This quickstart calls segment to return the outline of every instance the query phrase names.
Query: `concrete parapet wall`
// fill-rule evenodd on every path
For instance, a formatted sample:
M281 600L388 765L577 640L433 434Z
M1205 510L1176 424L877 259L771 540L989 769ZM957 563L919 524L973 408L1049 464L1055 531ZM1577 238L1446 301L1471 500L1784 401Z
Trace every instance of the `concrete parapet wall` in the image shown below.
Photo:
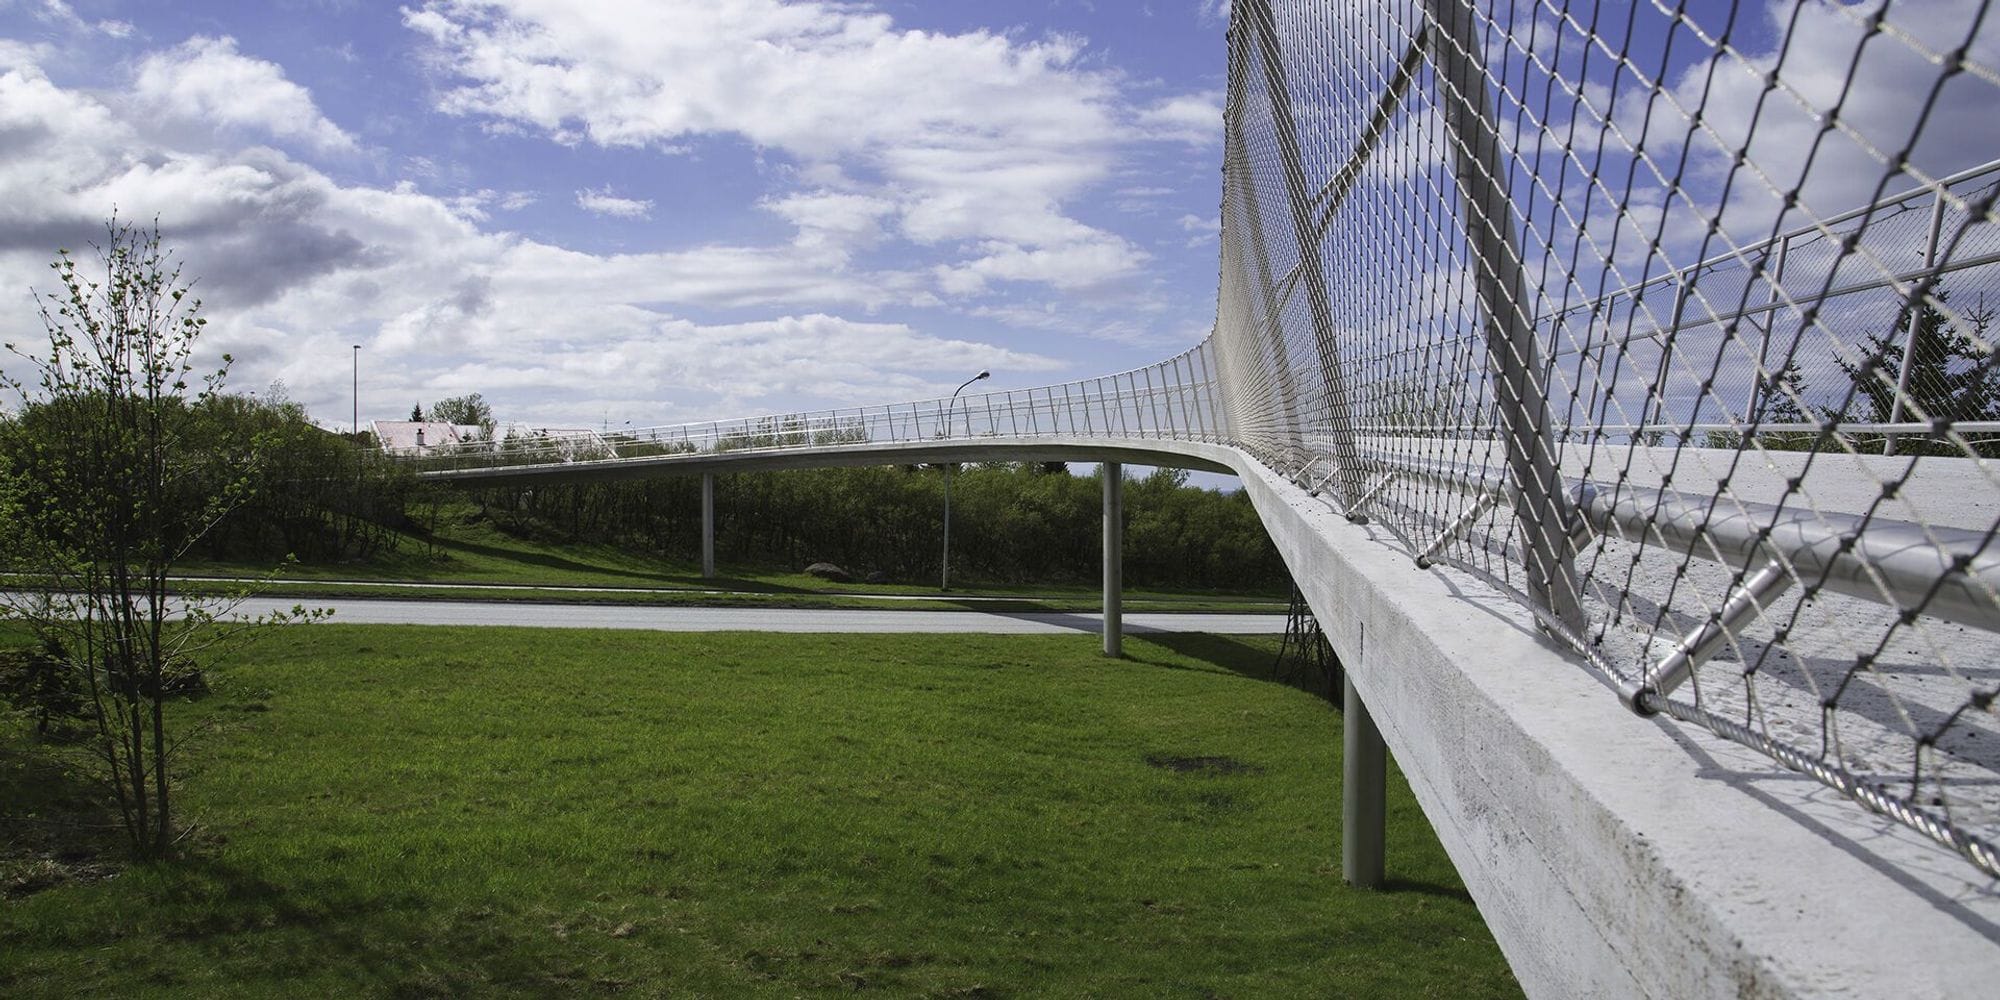
M1990 997L2000 970L2000 895L1966 863L1760 755L1695 729L1626 713L1608 687L1540 634L1527 612L1487 585L1449 571L1421 571L1377 529L1351 524L1267 469L1239 456L1232 463L1432 822L1529 995L1541 997Z

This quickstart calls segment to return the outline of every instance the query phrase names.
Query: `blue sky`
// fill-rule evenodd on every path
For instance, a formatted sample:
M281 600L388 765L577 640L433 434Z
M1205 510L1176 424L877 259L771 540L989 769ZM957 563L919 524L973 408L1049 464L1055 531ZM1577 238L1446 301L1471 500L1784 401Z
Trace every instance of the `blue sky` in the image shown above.
M351 345L361 344L361 415L394 419L444 396L483 392L503 419L543 425L655 424L939 396L984 367L996 388L1029 386L1133 368L1194 345L1214 321L1225 0L1020 4L726 0L269 0L265 3L0 0L0 294L9 340L32 343L37 325L28 289L48 287L50 253L88 240L110 212L159 222L198 283L212 321L206 348L236 356L232 387L260 391L276 380L328 425L348 418ZM1803 177L1804 204L1824 216L1877 198L1920 107L1936 107L1911 160L1935 177L1994 156L1994 121L1984 80L1962 73L1933 101L1931 55L1958 46L1983 6L1973 0L1902 0L1845 88L1872 2L1628 4L1605 2L1588 19L1606 37L1585 45L1580 21L1558 31L1548 5L1497 5L1541 56L1593 52L1578 113L1644 141L1654 169L1638 171L1615 214L1601 197L1573 220L1530 197L1530 245L1587 229L1618 262L1615 285L1725 249L1705 229L1754 112L1756 180L1732 185L1724 215L1732 241L1770 233L1785 189ZM1443 155L1422 121L1398 120L1370 177L1394 199ZM1384 23L1374 12L1335 5L1311 12L1367 37ZM1785 28L1793 31L1777 99L1761 100ZM1600 77L1657 73L1666 87L1614 90ZM1994 66L2000 31L1985 30L1972 46L1980 66ZM1820 110L1838 103L1842 130L1819 144ZM1726 30L1733 53L1708 72L1709 38ZM1601 289L1582 287L1542 289L1565 302ZM1349 72L1380 74L1366 53ZM1309 134L1332 157L1346 147Z
M619 2L580 0L274 0L265 4L0 0L0 278L12 337L35 330L28 288L45 288L51 251L83 242L110 212L159 222L201 283L212 351L235 355L234 389L262 389L275 379L327 424L348 418L351 344L361 344L362 418L395 418L443 396L482 391L504 418L551 424L654 423L932 396L989 367L996 387L1035 385L1146 364L1197 342L1213 323L1225 24L1212 1L1163 0L1150 4Z

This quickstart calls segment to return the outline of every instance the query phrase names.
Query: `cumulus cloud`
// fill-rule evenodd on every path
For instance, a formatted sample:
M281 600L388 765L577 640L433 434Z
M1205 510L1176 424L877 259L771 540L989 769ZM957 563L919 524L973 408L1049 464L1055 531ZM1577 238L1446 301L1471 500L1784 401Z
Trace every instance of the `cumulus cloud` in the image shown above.
M844 308L870 309L923 295L925 273L857 272L830 266L805 233L850 230L879 215L882 206L821 191L769 206L798 225L801 239L768 247L719 245L643 253L598 255L481 227L488 213L523 208L533 195L483 190L438 197L408 183L379 188L336 179L284 150L256 144L233 149L206 136L153 128L150 96L179 87L177 67L216 55L243 60L221 41L200 41L159 54L158 73L136 75L127 91L61 87L31 63L0 74L0 290L48 286L47 255L98 236L113 207L125 218L158 219L168 241L179 249L212 320L203 350L236 355L235 384L255 385L282 378L302 402L323 412L345 412L350 345L361 344L363 411L406 412L410 403L460 391L483 391L523 418L575 422L592 398L647 402L633 417L660 420L925 395L949 386L931 373L983 364L1016 372L1051 371L1063 365L1041 355L928 332L918 324L843 317ZM742 309L750 318L721 324L689 315L708 309ZM284 79L258 71L252 80Z
M307 89L289 81L278 64L239 54L235 38L197 36L170 50L149 55L139 64L132 88L133 96L152 114L255 131L280 140L299 142L322 151L348 151L356 148L356 140L322 115Z
M1142 109L1136 115L1137 125L1147 136L1201 146L1219 145L1222 135L1223 93L1218 90L1170 97Z
M2000 26L1973 0L1863 0L1842 4L1765 0L1741 16L1761 20L1767 36L1787 38L1784 44L1724 53L1679 72L1661 92L1627 99L1610 117L1629 140L1641 140L1654 166L1640 174L1662 190L1673 179L1675 159L1685 147L1692 165L1682 184L1702 192L1731 181L1725 223L1736 239L1755 238L1779 226L1787 193L1797 189L1800 209L1783 220L1785 226L1830 216L1909 187L1919 178L1944 176L1987 161L2000 146L2000 122L1990 110L1991 83L1964 72L1933 93L1943 53L1959 50L1989 78L2000 68ZM1669 240L1699 240L1700 220L1683 211L1677 230L1670 219ZM1837 107L1833 131L1822 129ZM1738 167L1737 150L1748 151Z
M1190 234L1186 244L1191 247L1201 245L1215 240L1220 233L1221 223L1219 216L1204 218L1185 213L1178 221L1179 228Z
M762 206L797 227L796 243L802 247L827 251L843 261L850 250L874 246L882 237L882 220L896 211L896 204L892 199L866 194L819 189L766 200Z
M594 214L618 218L635 219L648 219L653 206L653 201L620 197L612 193L611 188L607 185L600 189L587 189L576 192L576 202L579 207Z
M133 33L134 27L128 22L112 19L103 19L93 22L81 17L71 5L63 0L31 0L26 4L37 21L76 33L98 33L115 38L124 38Z
M839 192L806 190L767 199L767 207L800 225L800 242L833 253L871 244L886 232L964 260L936 271L946 290L982 286L988 278L1061 281L1058 287L1110 286L1146 259L1125 240L1078 220L1071 205L1113 174L1122 147L1143 141L1213 142L1220 125L1219 95L1205 92L1133 108L1117 74L1088 65L1082 40L1065 36L1029 39L978 30L956 34L899 29L888 14L851 4L765 0L676 0L633 8L606 0L557 4L526 0L435 0L405 13L405 23L425 38L442 78L439 107L503 127L531 130L557 142L664 149L711 137L735 138L784 157L805 177L838 175L845 183ZM1080 271L1040 264L1060 260Z

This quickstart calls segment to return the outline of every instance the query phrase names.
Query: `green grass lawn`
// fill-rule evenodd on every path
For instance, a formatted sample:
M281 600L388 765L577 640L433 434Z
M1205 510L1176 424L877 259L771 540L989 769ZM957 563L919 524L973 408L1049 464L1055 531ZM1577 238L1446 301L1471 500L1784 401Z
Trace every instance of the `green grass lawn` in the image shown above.
M1128 637L1125 663L1098 657L1095 637L701 635L312 625L278 634L210 671L216 692L179 710L180 722L215 721L183 781L185 812L202 825L192 859L13 895L0 905L0 994L32 996L420 996L597 994L776 997L854 993L940 997L1145 997L1504 996L1519 989L1399 776L1390 791L1390 883L1378 892L1344 887L1337 868L1339 715L1313 696L1265 681L1273 643L1220 637Z

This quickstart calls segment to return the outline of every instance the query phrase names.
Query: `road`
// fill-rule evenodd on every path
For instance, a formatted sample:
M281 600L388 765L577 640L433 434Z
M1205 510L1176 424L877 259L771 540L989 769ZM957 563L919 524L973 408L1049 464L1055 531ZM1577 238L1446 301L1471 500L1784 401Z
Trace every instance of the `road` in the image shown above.
M334 608L333 623L551 627L699 632L714 631L752 631L806 633L965 633L1024 634L1099 633L1102 617L1096 614L1043 612L996 613L992 612L668 607L488 602L254 598L237 607L237 614L255 615L299 606ZM1284 615L1224 614L1128 613L1123 618L1126 634L1164 633L1277 634L1285 629Z
M931 602L945 600L955 603L997 603L1087 599L1094 596L1088 593L1050 594L1025 593L1015 594L971 595L955 592L894 594L844 591L766 591L589 585L514 584L444 581L406 581L394 580L240 577L198 575L167 577L171 583L187 582L338 588L342 587L420 590L490 591L500 594L526 591L596 595L699 596L725 596L754 598L787 597L817 597L886 602ZM1203 597L1127 596L1127 606L1136 601L1157 604L1180 601L1203 602ZM1275 610L1287 606L1282 599L1244 602L1252 606L1261 604Z

